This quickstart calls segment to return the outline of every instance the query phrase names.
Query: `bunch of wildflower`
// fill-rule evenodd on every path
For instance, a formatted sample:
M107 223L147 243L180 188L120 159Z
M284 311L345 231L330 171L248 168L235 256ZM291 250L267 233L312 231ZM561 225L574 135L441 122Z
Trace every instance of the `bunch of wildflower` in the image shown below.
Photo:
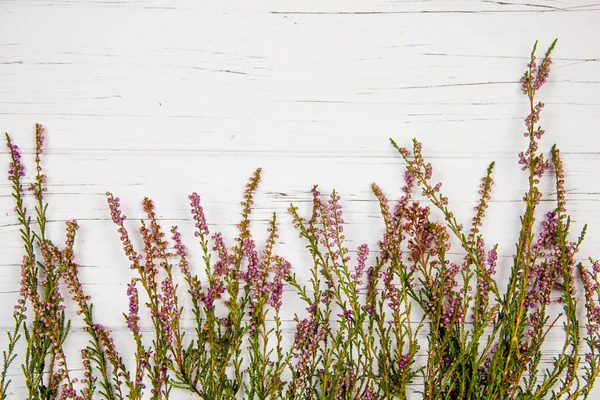
M74 251L77 221L67 221L65 247L61 250L46 237L46 179L41 162L46 131L36 124L35 141L35 179L27 187L19 148L6 135L10 156L9 175L25 252L21 266L21 285L0 375L0 400L8 398L8 369L16 358L17 341L24 335L26 348L22 369L29 398L116 399L169 399L174 388L184 389L203 399L229 400L241 396L250 399L362 399L407 398L409 384L422 377L424 397L431 399L530 398L587 398L600 369L600 262L591 260L590 269L576 258L586 230L585 226L576 241L570 239L571 220L566 211L565 173L560 151L554 146L548 159L538 149L545 131L538 125L544 105L535 98L549 76L554 42L538 64L535 45L521 83L530 107L525 122L528 147L519 154L518 162L528 175L528 188L523 198L525 206L506 290L501 292L495 279L498 262L498 245L488 245L481 232L493 185L493 162L479 185L480 198L467 230L454 216L439 183L433 182L433 166L424 159L421 143L414 139L412 149L400 148L392 141L405 163L403 194L392 209L381 187L372 184L385 229L374 258L367 244L359 244L353 258L346 241L342 200L335 190L324 199L315 185L312 190L312 212L309 218L301 217L296 206L289 206L294 225L306 243L311 258L309 286L301 284L288 262L274 251L279 236L275 214L269 222L265 245L260 251L250 229L253 198L261 177L258 168L244 190L241 220L234 247L228 247L221 233L210 233L199 194L189 195L194 232L202 251L205 281L195 273L178 227L172 225L168 241L150 199L141 202L146 217L139 222L143 249L135 250L117 197L107 192L108 205L130 267L136 274L127 286L128 310L123 316L135 342L135 369L129 373L108 329L94 320L91 299L84 292ZM79 380L68 367L64 345L71 326L65 315L66 300L59 289L65 286L89 337L89 344L81 352L84 376ZM296 333L290 351L284 350L281 312L285 284L290 283L306 306L306 316L295 315ZM556 208L542 213L540 181L551 170L556 188ZM551 332L562 326L563 346L549 365L543 363L543 344ZM184 280L190 298L195 332L191 336L182 325L185 316L178 276ZM140 304L148 309L153 330L150 339L143 337ZM422 367L416 362L426 331L427 359ZM27 212L25 186L33 193L34 214ZM417 186L430 205L413 199ZM285 373L292 374L289 382L282 381ZM554 307L562 307L562 312L555 316ZM587 347L583 355L579 352L584 342ZM576 291L579 277L582 293Z
M401 219L411 191L406 192L392 216L387 200L378 186L374 184L372 189L380 202L386 228L384 238L380 241L381 257L376 259L374 265L368 265L369 248L366 244L358 245L354 267L350 266L351 258L345 244L343 213L339 197L335 191L323 202L316 187L312 189L313 209L311 218L307 220L300 216L295 205L290 208L294 224L306 241L313 260L310 283L313 295L309 297L309 290L299 283L295 275L291 275L290 282L307 305L308 319L296 317L297 333L294 344L294 359L291 366L293 378L290 395L306 393L311 390L327 394L325 398L375 398L379 395L401 393L416 375L410 369L417 348L416 335L420 327L412 327L410 321L410 307L406 295L408 287L393 281L402 274L400 243L402 235ZM307 325L314 326L313 336L305 344ZM333 314L338 317L332 322Z
M220 232L211 236L199 195L193 192L189 197L192 217L195 224L195 235L202 250L206 279L205 283L194 273L188 259L188 254L177 225L170 228L172 245L167 241L154 211L154 203L149 199L144 199L143 206L147 219L141 221L140 233L145 247L141 252L135 250L124 222L127 218L121 213L119 199L107 192L107 198L113 221L117 225L124 251L139 276L128 285L129 311L125 318L137 344L137 354L142 361L137 367L136 385L141 393L144 370L152 384L152 398L167 398L173 387L184 388L203 398L232 398L243 386L247 397L277 398L285 386L280 378L286 365L279 311L282 303L283 285L287 279L291 268L287 261L273 252L277 236L275 215L269 225L268 240L260 257L250 231L250 218L254 192L260 179L259 168L247 184L242 205L242 220L238 226L240 233L233 248L227 247ZM186 283L191 300L197 338L188 341L180 324L184 309L179 298L176 275L178 269ZM144 346L139 328L140 321L138 283L144 288L148 299L147 304L155 333L152 346ZM242 368L244 342L249 348L249 368ZM271 309L274 313L275 327L270 327L266 317ZM244 382L243 371L249 372L249 379ZM276 344L268 340L274 332Z
M75 234L78 227L76 221L67 221L65 248L61 251L46 237L47 211L48 205L44 198L47 180L41 164L46 130L36 123L35 136L35 179L27 188L33 193L35 220L34 225L26 207L24 185L25 171L18 148L7 134L7 143L11 156L9 178L13 184L13 194L16 203L15 210L20 225L26 253L22 261L20 298L15 309L15 331L9 334L9 349L4 355L2 379L0 386L0 399L6 398L9 383L6 379L6 371L17 355L13 353L17 341L20 337L19 330L23 329L26 342L25 362L22 366L28 393L31 398L66 398L89 399L96 393L97 379L94 375L93 362L103 376L101 395L106 399L124 398L116 378L127 374L120 359L112 367L115 380L111 381L107 356L115 355L114 344L107 330L93 322L90 298L84 294L78 275L78 266L75 262L74 250ZM83 315L86 329L91 334L90 346L82 352L85 370L84 378L80 382L85 386L78 393L77 386L79 381L68 368L63 346L70 329L70 321L65 318L65 300L60 291L60 285L63 281L77 307L77 315ZM28 302L34 317L30 323L26 323Z
M493 162L480 186L480 200L468 234L464 233L463 228L448 208L449 200L440 193L440 184L431 184L432 167L423 160L421 145L415 139L412 152L396 147L407 163L407 171L422 189L422 193L442 214L446 222L447 232L438 229L427 214L418 219L414 217L419 206L413 204L413 213L406 214L415 222L404 227L406 233L414 237L408 241L409 259L420 276L421 290L409 292L412 299L421 306L430 321L428 358L424 376L425 392L428 398L448 397L459 398L511 398L515 396L541 398L552 392L555 397L586 395L598 372L596 340L589 330L586 340L590 349L586 358L585 375L582 379L576 375L581 361L577 351L580 341L574 271L578 264L584 284L588 314L588 326L594 326L595 306L593 275L576 262L575 256L585 234L585 226L578 240L569 242L570 218L566 215L563 167L558 149L552 148L552 160L546 160L538 150L544 130L537 125L543 105L535 100L536 93L547 80L554 42L540 64L535 64L535 47L522 82L523 93L529 98L530 112L525 121L530 146L519 155L519 162L529 176L529 187L524 197L525 213L521 219L522 227L506 292L501 293L492 277L496 273L497 245L487 251L480 229L492 186ZM554 168L557 196L557 208L546 214L538 234L534 235L536 211L542 195L538 185L545 171ZM550 368L546 368L541 376L542 345L549 332L563 316L564 348ZM448 233L452 233L461 245L465 254L462 264L446 260ZM551 320L549 305L552 298L558 292L564 313ZM467 327L465 318L470 309L473 324ZM472 278L477 282L474 293L469 289ZM479 377L471 374L474 367L480 372ZM430 253L426 251L430 246L439 249ZM439 257L432 265L431 256Z

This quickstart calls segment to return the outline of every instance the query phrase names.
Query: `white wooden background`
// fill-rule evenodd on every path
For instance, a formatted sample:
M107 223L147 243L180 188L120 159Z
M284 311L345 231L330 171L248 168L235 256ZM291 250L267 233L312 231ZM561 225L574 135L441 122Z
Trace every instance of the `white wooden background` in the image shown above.
M278 249L302 276L307 267L303 245L291 228L286 209L292 201L308 212L309 189L318 182L323 192L338 189L345 209L351 249L366 241L374 249L383 225L369 185L375 180L394 199L400 194L402 164L387 138L407 147L414 136L424 142L424 153L434 164L434 176L442 181L456 214L466 222L471 215L480 178L490 160L496 160L495 187L488 222L488 243L500 242L501 266L508 268L523 206L519 203L526 186L515 156L527 145L522 135L527 108L518 83L534 41L540 39L540 57L554 38L559 38L551 78L539 96L546 104L541 120L548 132L541 145L548 150L555 141L564 152L569 206L576 229L589 222L588 238L580 257L600 257L600 131L600 4L591 0L437 1L269 1L19 0L0 0L0 131L7 131L24 150L31 170L34 123L42 123L48 131L45 164L49 177L51 237L62 241L65 219L77 219L81 225L76 248L86 291L93 297L97 319L111 328L126 359L128 338L121 312L127 311L126 284L131 276L103 195L108 189L121 197L124 212L133 220L142 217L141 200L145 195L153 198L165 227L178 224L198 260L189 215L187 194L200 192L211 229L233 239L244 183L257 166L263 167L263 179L255 201L254 229L262 238L270 212L278 212L282 232ZM8 180L1 178L0 187L0 347L4 349L19 282L19 265L22 255ZM70 342L74 351L87 341L75 317ZM25 398L18 362L13 370L13 398ZM288 320L304 307L292 301L285 310ZM1 151L0 176L7 175L8 154ZM552 198L552 183L547 180L548 198ZM289 322L285 327L291 336L294 328Z

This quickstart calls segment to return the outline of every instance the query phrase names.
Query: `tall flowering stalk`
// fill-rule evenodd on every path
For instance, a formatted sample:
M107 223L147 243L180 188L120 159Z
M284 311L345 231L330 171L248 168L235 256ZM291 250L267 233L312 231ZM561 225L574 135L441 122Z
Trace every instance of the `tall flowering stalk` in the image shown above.
M64 251L60 252L53 248L53 255L61 267L61 272L72 299L77 306L77 314L82 316L85 324L84 330L90 337L89 345L81 352L84 367L88 368L82 380L84 386L80 391L80 398L85 399L92 399L96 393L103 398L111 400L129 398L133 399L140 398L136 387L132 381L129 372L117 350L109 331L102 325L95 322L93 315L93 305L89 296L85 295L78 273L79 265L75 262L74 249L76 231L79 227L75 220L65 222L67 231ZM94 370L100 375L96 378ZM77 397L74 393L72 397Z
M21 289L14 316L15 320L15 331L9 335L9 350L4 355L4 362L0 392L1 398L6 398L9 382L5 380L8 367L14 359L13 353L16 342L20 337L19 329L23 328L23 335L27 344L24 361L22 368L28 393L31 398L50 398L58 396L62 381L67 380L66 385L71 386L63 345L70 327L70 322L65 317L64 300L59 290L60 271L52 254L53 244L46 238L47 206L43 194L46 190L46 176L42 170L41 159L45 134L43 127L38 124L35 131L35 166L36 174L32 183L27 186L28 191L33 192L35 225L25 203L25 170L18 147L7 134L6 138L11 158L9 177L12 183L15 208L25 252L21 267ZM31 307L33 318L31 322L27 322L27 304Z
M26 318L25 314L27 310L26 303L28 296L29 281L28 276L30 272L31 258L34 254L33 247L34 246L33 237L30 227L30 218L24 214L23 196L23 186L21 179L25 174L24 167L21 162L21 155L17 145L12 143L11 139L6 133L7 146L9 150L11 159L9 166L9 174L8 178L12 183L12 193L16 203L15 210L19 222L24 228L21 233L22 241L23 239L26 255L22 258L21 271L22 278L20 295L14 308L13 318L15 323L13 332L8 332L8 347L6 351L3 351L3 359L2 370L0 378L0 399L5 400L8 395L8 391L11 381L7 376L9 367L17 356L15 349L17 343L21 337L20 329Z
M249 382L245 384L245 392L248 399L277 399L282 397L285 384L280 378L290 357L284 353L280 310L282 304L283 286L290 274L291 266L286 260L272 253L277 237L276 218L274 214L268 229L268 238L260 260L257 252L252 241L247 240L245 248L248 263L248 267L245 274L246 284L246 290L251 293L249 314L250 324L248 335L249 366L246 370L249 376ZM274 312L274 326L270 326L267 320L268 311ZM276 343L274 348L269 342L269 337L274 334Z

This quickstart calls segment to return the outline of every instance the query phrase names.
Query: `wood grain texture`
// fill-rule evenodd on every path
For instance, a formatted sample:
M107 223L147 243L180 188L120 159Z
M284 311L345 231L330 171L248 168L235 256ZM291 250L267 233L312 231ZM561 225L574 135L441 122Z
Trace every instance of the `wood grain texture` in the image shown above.
M301 275L306 262L303 245L291 228L286 210L292 201L308 211L309 191L318 182L323 192L337 188L347 215L349 245L353 250L362 242L375 246L383 227L369 185L375 180L393 199L400 195L402 164L387 140L392 137L401 145L409 145L413 136L423 142L425 156L434 163L434 176L442 181L456 215L467 222L476 201L478 182L490 160L496 160L495 187L486 230L488 243L500 242L501 266L508 268L518 229L526 181L517 164L517 153L526 147L523 120L528 111L518 83L534 41L539 39L542 51L558 36L551 79L539 95L546 105L541 119L547 133L541 145L548 150L556 142L564 155L569 207L576 229L589 222L588 238L579 255L600 257L600 131L600 4L587 1L306 1L290 2L253 0L248 2L168 1L0 0L0 130L8 132L24 150L31 170L34 123L43 123L48 131L45 165L49 175L50 237L62 241L65 220L75 218L81 223L77 246L84 284L97 306L97 316L116 333L119 345L128 342L121 313L127 306L125 287L131 276L107 208L104 194L108 189L121 197L125 213L133 220L142 216L141 201L145 195L154 199L164 225L179 224L190 248L194 244L186 196L194 190L201 194L211 229L233 238L244 183L257 166L264 168L253 221L258 238L263 237L269 215L277 211L283 229L278 247ZM8 180L0 180L0 345L3 349L19 282L19 263L22 256ZM18 367L14 368L13 398L25 397ZM80 321L74 318L73 350L83 343ZM292 318L297 306L287 308L287 331L293 333ZM0 177L7 175L8 155L3 150ZM551 183L547 182L547 199L553 199ZM548 348L548 361L556 348Z

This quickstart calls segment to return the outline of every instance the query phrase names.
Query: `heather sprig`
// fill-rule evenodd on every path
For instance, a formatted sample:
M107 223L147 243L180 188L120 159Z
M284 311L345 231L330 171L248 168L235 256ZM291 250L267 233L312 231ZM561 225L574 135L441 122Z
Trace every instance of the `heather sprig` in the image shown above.
M24 166L21 161L21 154L17 145L12 143L10 136L6 134L7 146L9 150L11 159L9 166L9 179L12 183L12 195L16 203L15 210L19 222L23 227L21 230L21 237L23 241L26 254L23 257L21 264L21 286L20 295L14 308L13 318L15 323L13 332L8 332L8 346L7 350L3 351L3 357L2 370L0 378L0 399L5 400L8 395L8 391L11 381L7 376L9 367L16 358L15 349L17 343L21 337L20 330L24 321L25 321L27 308L26 303L29 297L30 282L34 277L30 277L32 261L35 257L33 249L34 243L33 235L30 228L30 217L26 215L26 209L23 203L23 186L21 179L25 174Z
M284 352L282 346L282 333L280 310L282 304L283 286L290 273L291 267L289 263L281 257L273 254L273 248L278 237L275 213L270 222L268 230L268 237L260 260L252 242L246 241L246 254L248 261L247 271L245 275L247 289L251 293L249 312L250 324L248 332L248 346L249 366L246 371L249 377L249 383L244 382L245 394L248 399L276 399L282 397L285 383L280 379L289 358ZM274 327L270 324L267 318L270 310L274 315ZM269 338L274 334L276 341L275 347L269 343Z
M147 375L152 386L151 391L152 399L167 398L170 391L167 372L170 361L166 344L171 334L169 317L163 312L161 302L162 297L157 280L158 271L157 258L165 267L162 252L166 251L166 245L162 238L162 233L155 219L152 201L146 198L143 203L144 208L150 219L150 228L143 219L139 231L144 244L144 253L140 254L134 249L125 224L126 216L120 211L120 199L107 191L106 195L113 222L117 225L124 251L131 263L130 268L135 270L140 276L128 286L129 306L129 313L124 315L128 328L133 334L136 345L136 367L134 392L142 397L144 388L143 377ZM154 327L155 337L151 346L145 347L141 339L137 317L139 309L139 299L135 282L140 282L146 293L148 298L146 305L150 312L152 323Z
M95 322L93 315L93 307L90 296L85 295L82 284L79 279L79 266L74 259L75 234L79 227L76 221L66 221L67 232L64 251L60 252L54 248L53 253L55 258L61 266L61 273L73 301L78 307L77 314L82 316L85 324L84 330L90 337L89 345L82 351L82 360L85 366L89 366L89 370L84 378L86 385L80 392L83 399L91 398L97 389L98 378L94 377L94 367L100 375L98 394L107 399L122 399L126 397L123 384L129 389L128 398L136 398L136 389L130 378L130 374L116 348L109 331L103 326Z

